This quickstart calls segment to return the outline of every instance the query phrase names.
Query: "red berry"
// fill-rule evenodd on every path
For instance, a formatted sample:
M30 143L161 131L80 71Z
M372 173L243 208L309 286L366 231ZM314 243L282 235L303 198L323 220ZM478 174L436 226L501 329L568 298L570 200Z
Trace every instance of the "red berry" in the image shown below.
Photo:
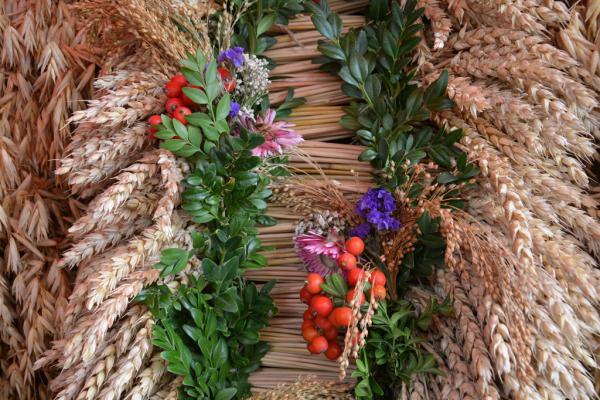
M148 133L149 137L149 139L154 140L156 139L155 134L158 130L157 128L150 126L148 128L147 126L146 132Z
M347 281L350 286L354 287L360 279L363 279L364 275L364 270L360 268L354 268L356 269L351 269L347 274Z
M378 285L385 286L387 280L385 274L378 269L375 269L371 274L369 281L372 285Z
M305 341L310 342L313 338L318 336L319 334L315 327L308 326L302 329L302 334Z
M319 294L321 291L321 285L324 281L324 279L319 274L315 273L310 273L307 277L307 283L306 288L310 294Z
M166 102L165 107L165 108L168 114L173 114L177 108L184 106L182 99L178 98L171 98Z
M300 291L300 298L303 303L310 304L310 302L313 296L306 288L307 287L303 287Z
M328 340L334 340L337 338L338 334L338 330L334 327L332 326L331 328L324 330L323 334L326 338Z
M320 316L326 317L330 314L333 309L333 304L332 300L328 297L323 295L317 295L312 298L310 304L311 309L315 312Z
M338 259L338 265L344 270L350 270L356 268L357 264L355 256L349 253L343 253Z
M187 126L188 122L185 117L185 116L189 115L192 113L190 109L182 106L177 108L174 113L174 118L183 124Z
M312 320L304 320L302 324L302 330L303 330L308 327L312 327L315 328L315 322Z
M355 293L355 289L350 289L347 294L346 297L346 301L349 305L351 302L354 298ZM364 293L361 293L360 298L360 305L362 305L365 303L366 299L366 297Z
M167 97L172 98L180 97L182 93L182 86L174 82L170 82L165 85L165 92Z
M162 124L162 119L160 115L152 115L147 120L150 125L155 126Z
M178 75L173 76L170 81L171 82L175 83L182 87L186 86L188 83L185 77L181 74L176 74Z
M336 323L336 327L348 327L350 324L352 316L352 311L349 307L343 306L345 307L339 307L334 309L332 313L334 314L334 319Z
M327 318L319 315L314 320L318 328L323 329L321 330L326 330L332 327L333 326L331 322L329 322Z
M310 342L309 347L308 347L310 352L314 354L318 354L326 352L328 348L328 342L326 338L322 336L315 336Z
M231 74L229 70L223 67L219 67L218 70L219 76L220 74L221 79L226 79L231 77Z
M310 321L314 319L312 312L310 310L306 310L303 315L303 320L306 321Z
M325 353L325 356L330 360L337 360L342 353L342 351L341 347L337 342L333 341L329 341L328 344L328 348Z
M363 253L365 246L365 245L362 239L358 237L353 237L349 239L345 242L346 251L353 255L358 257L359 256Z
M223 82L223 86L225 90L229 93L232 93L235 88L236 85L234 80L232 79L228 79L230 80L224 80Z
M327 318L328 320L334 327L337 326L337 322L335 318L335 313L331 312Z
M227 92L232 93L235 87L235 80L232 76L229 70L223 67L219 67L218 70L220 76L223 83L223 87Z
M380 285L374 285L371 290L372 290L373 293L375 298L378 300L382 300L386 298L386 289L384 286Z

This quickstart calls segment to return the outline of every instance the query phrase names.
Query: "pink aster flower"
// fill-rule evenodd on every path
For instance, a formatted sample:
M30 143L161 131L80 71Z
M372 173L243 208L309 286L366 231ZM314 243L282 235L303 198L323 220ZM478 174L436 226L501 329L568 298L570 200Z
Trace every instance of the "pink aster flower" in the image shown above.
M248 116L242 114L239 118L240 122L243 127L252 132L263 135L265 142L252 150L253 155L261 157L266 157L283 154L284 150L288 150L303 141L302 137L295 131L291 128L296 125L281 121L274 121L276 111L272 109L268 109L264 116L258 116L255 120Z
M314 232L310 231L308 233L300 234L294 237L295 247L297 252L309 272L314 272L324 276L336 272L337 268L336 260L342 252L342 245L340 241L333 239L330 234L329 238L318 234Z

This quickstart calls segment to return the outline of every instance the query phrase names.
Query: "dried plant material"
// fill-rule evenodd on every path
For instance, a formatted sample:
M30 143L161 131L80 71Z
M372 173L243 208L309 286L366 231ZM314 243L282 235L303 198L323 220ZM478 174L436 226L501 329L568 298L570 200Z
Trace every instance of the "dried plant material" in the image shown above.
M69 127L66 122L70 114L84 107L82 99L89 97L89 86L95 67L80 33L74 26L75 20L64 2L26 2L14 1L0 5L0 31L3 41L0 57L0 129L3 133L0 145L0 162L2 173L0 179L0 246L6 250L0 263L0 349L2 361L0 366L1 398L35 399L48 397L47 382L54 374L53 370L34 371L33 363L47 348L52 338L57 336L69 287L68 276L53 265L58 249L62 247L69 219L80 212L80 204L64 195L52 175L56 160L62 156L65 138L69 136Z
M97 36L93 38L95 45L106 50L104 54L105 60L120 59L139 46L149 50L151 54L149 58L159 66L168 67L177 60L185 58L187 52L193 52L206 38L199 35L186 34L180 31L169 16L177 13L171 2L163 2L152 0L129 0L116 8L110 1L100 0L86 0L77 2L74 6L74 10L82 19L81 23L90 32L98 32Z
M252 398L252 400L313 400L322 399L339 400L352 399L351 390L349 386L344 384L340 384L335 382L327 382L317 381L314 377L309 376L302 377L292 384L282 386L272 390L256 394Z
M140 400L147 399L159 390L161 380L166 373L166 363L159 354L155 354L150 361L148 366L137 375L136 380L131 389L125 397L125 400Z
M434 40L433 45L433 50L438 50L443 48L448 40L449 35L452 28L452 23L444 10L440 6L438 0L420 0L416 6L424 8L424 16L429 19Z

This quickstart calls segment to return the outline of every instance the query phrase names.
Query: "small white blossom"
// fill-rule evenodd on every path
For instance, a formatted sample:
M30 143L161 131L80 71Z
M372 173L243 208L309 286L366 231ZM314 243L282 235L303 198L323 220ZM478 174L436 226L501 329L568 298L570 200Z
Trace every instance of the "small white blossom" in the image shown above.
M240 100L240 103L247 107L258 104L263 96L268 93L267 87L270 83L269 78L268 62L264 59L260 59L253 55L244 54L245 61L243 65L237 69L238 78L236 84L235 97Z
M255 120L255 117L254 112L251 107L244 106L240 108L240 110L239 115L248 118Z

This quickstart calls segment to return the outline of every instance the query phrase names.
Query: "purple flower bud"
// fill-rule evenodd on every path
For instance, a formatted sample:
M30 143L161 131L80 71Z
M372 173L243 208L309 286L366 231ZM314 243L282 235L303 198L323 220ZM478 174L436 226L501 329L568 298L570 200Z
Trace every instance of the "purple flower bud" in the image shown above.
M397 230L400 226L400 222L392 216L393 211L395 211L397 206L391 193L382 188L370 188L357 204L357 213L370 223L376 226L377 230Z
M231 101L230 106L229 118L230 117L232 118L238 115L240 110L240 104L234 101Z
M235 48L230 48L221 52L218 57L218 62L221 63L228 62L232 64L236 68L240 68L244 63L244 47L233 47Z
M351 229L350 230L349 234L351 235L349 236L357 236L361 238L361 239L365 239L369 234L371 230L371 226L367 223L363 223L358 225Z

